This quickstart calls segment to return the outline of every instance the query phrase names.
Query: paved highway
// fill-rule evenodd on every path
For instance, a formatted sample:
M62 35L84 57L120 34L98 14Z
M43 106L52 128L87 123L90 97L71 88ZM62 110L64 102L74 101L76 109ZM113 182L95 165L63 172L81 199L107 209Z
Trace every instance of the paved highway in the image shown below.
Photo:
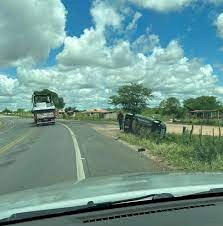
M54 125L37 127L32 124L32 119L21 119L10 117L0 118L0 179L1 183L0 190L0 194L3 194L26 189L49 185L66 181L72 181L76 182L89 177L102 176L106 176L118 174L147 171L157 171L158 167L154 163L115 139L107 137L97 132L87 122L64 121L58 122Z

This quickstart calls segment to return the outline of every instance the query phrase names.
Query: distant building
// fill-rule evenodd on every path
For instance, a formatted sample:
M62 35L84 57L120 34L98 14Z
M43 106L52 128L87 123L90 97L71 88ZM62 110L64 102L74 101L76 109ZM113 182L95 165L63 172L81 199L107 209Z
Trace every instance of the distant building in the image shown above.
M190 111L192 118L203 119L218 119L223 118L223 111L218 109L214 110L196 110Z
M111 111L104 109L91 109L87 110L81 113L89 116L99 116L97 117L102 118L111 119L116 117L116 113L114 113Z
M57 109L56 112L57 115L64 115L65 114L65 110L63 109Z
M71 110L70 110L65 113L69 116L74 116L75 118L75 111Z

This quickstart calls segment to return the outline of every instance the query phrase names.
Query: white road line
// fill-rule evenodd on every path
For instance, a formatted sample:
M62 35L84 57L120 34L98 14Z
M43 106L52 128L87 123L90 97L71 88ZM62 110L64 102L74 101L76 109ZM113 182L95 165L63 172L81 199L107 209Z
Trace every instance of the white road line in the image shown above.
M85 179L86 178L85 175L82 159L78 143L75 135L71 129L66 125L62 123L57 122L59 123L57 124L63 125L69 132L72 138L73 143L74 147L74 149L76 157L76 164L77 176L77 180L80 181Z

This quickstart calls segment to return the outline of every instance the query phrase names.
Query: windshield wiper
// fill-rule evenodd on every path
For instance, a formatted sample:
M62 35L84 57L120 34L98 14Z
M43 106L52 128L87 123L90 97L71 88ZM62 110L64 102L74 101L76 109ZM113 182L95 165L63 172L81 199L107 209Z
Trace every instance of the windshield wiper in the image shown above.
M141 201L156 200L158 200L171 199L175 197L170 193L161 193L159 194L153 194L142 196L141 196L134 198L127 199L113 202L112 201L113 206L114 204L129 203Z
M74 207L59 208L55 209L43 210L35 211L20 213L16 213L7 218L0 220L0 225L8 225L12 224L19 223L36 220L46 219L58 217L62 216L66 216L80 213L96 211L114 208L119 206L122 205L127 205L141 202L141 201L145 202L146 201L157 200L171 199L175 197L172 194L168 193L163 193L159 194L152 194L143 196L135 197L137 198L123 199L118 201L114 201L101 203L94 203L93 201L89 201L86 205Z
M209 190L196 193L188 194L190 195L181 196L181 198L187 199L207 197L216 197L223 196L223 188L213 188Z

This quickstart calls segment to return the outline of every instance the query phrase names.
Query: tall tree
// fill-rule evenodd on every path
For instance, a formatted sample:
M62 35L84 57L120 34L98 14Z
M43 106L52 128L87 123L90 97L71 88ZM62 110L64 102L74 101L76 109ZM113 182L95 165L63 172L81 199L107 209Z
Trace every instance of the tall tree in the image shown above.
M148 101L153 97L152 94L152 90L143 86L142 84L133 83L129 83L131 84L121 86L118 90L116 95L110 96L109 101L110 104L121 107L124 110L133 113L139 113L144 110L147 106L148 105Z
M66 113L70 111L76 112L77 111L76 107L69 107L65 108L65 111Z
M15 111L18 113L24 113L25 111L23 108L19 108Z
M12 111L7 108L5 108L2 112L2 113L7 114L11 113Z
M171 97L167 99L160 102L160 107L159 105L161 113L167 115L176 115L178 112L180 108L181 107L180 102L177 98L173 97Z
M190 98L186 99L183 103L184 107L185 107L190 110L212 110L219 109L221 107L221 103L218 101L216 97L212 96L199 96L201 97L194 98Z
M44 94L51 95L52 100L55 106L55 107L59 109L64 108L65 104L63 98L58 96L59 95L55 92L51 91L47 89L43 89L42 91L35 91L34 94Z

